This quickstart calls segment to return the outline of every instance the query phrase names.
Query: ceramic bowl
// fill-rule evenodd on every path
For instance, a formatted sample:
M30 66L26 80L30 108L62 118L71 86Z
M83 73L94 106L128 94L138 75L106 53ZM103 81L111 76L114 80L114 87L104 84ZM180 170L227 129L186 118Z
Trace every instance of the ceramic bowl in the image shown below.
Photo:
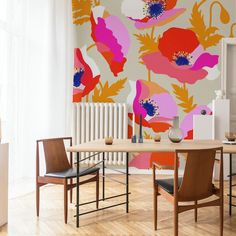
M112 145L113 143L113 137L106 137L105 140L105 144L108 145Z
M155 143L156 142L160 142L161 140L161 136L160 135L156 135L154 138Z
M236 137L235 133L233 132L225 132L225 136L228 141L235 141Z

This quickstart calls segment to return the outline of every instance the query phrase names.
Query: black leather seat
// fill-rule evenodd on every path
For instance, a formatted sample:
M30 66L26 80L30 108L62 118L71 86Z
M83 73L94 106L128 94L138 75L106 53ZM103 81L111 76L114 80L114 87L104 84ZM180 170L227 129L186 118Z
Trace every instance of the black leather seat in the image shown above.
M174 193L174 179L159 179L155 181L158 186L159 186L169 193L172 194ZM178 178L178 186L179 188L182 182L182 178Z
M48 173L46 175L45 173L45 177L49 177L62 178L72 178L77 176L77 170L76 168L72 168L65 171L59 172ZM83 176L95 173L96 172L100 169L98 168L80 168L80 176Z

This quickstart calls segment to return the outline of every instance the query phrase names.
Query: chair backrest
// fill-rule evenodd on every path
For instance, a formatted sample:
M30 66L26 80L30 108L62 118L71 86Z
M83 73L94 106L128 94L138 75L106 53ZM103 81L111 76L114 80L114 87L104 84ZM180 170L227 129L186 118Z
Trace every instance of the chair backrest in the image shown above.
M186 162L185 169L181 186L179 187L178 194L178 199L182 201L194 201L203 199L213 195L213 189L214 191L212 180L213 176L213 172L216 154L216 150L221 151L221 156L223 152L222 146L219 148L210 149L192 150L185 151L183 150L175 152L177 157L181 153L187 153L187 157Z
M39 140L37 142L37 161L39 158L39 148L38 146L41 141L43 145L45 159L46 167L46 173L59 172L67 170L71 168L71 166L68 160L68 159L65 148L64 140L66 139L70 139L70 145L72 141L70 137L68 138L58 138ZM38 165L39 167L39 162Z

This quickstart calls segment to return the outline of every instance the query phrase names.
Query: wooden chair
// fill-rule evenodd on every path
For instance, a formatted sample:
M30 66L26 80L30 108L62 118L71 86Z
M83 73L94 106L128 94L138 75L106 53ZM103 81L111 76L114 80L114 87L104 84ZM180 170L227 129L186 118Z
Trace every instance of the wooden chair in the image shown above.
M190 210L194 209L195 222L197 222L197 209L202 207L215 206L220 206L220 235L223 236L223 147L218 147L220 148L195 150L176 150L174 169L174 179L156 179L155 172L156 168L163 169L159 164L153 162L153 175L154 197L154 227L157 231L157 196L161 195L164 197L174 205L174 235L178 236L178 214ZM219 188L216 188L212 182L214 165L216 152L220 152L220 169ZM182 154L187 153L186 165L183 178L178 177L179 154ZM216 195L216 200L210 200L199 203L198 201L211 197L212 195ZM184 205L180 205L181 202L193 202L192 204Z
M59 184L64 185L64 220L67 224L68 202L68 195L67 191L70 191L70 201L72 204L72 196L73 188L77 186L73 182L73 178L76 178L77 175L76 168L73 168L72 157L72 152L69 157L70 161L69 163L68 158L66 153L64 141L69 141L69 144L72 145L72 137L65 137L59 138L36 140L36 202L37 216L39 216L40 196L40 187L50 183L51 184ZM95 175L90 178L80 182L80 185L91 182L96 182L96 205L98 209L99 197L99 168L93 167L88 169L80 168L80 176ZM39 152L39 146L41 142L43 145L46 167L46 173L44 176L40 176L40 168L39 161L40 157Z

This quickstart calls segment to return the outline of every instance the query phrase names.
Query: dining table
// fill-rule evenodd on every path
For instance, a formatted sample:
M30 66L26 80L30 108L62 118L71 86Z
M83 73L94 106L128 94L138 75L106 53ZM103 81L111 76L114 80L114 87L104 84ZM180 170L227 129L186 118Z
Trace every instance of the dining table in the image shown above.
M160 142L156 142L151 139L144 139L142 143L132 143L130 139L114 139L112 144L108 146L105 142L105 139L99 139L87 142L80 144L67 147L66 151L76 153L77 159L76 163L77 169L76 196L76 226L79 227L79 216L102 210L113 207L124 205L126 206L126 213L130 212L129 211L129 195L131 194L129 190L129 157L130 153L157 152L175 152L178 150L205 149L212 148L223 147L224 154L230 154L228 155L224 155L224 159L229 157L229 183L230 187L228 197L229 195L229 214L231 215L232 210L232 206L236 206L232 202L233 195L232 194L232 177L236 174L232 172L232 160L233 154L236 154L236 145L232 145L224 144L219 140L184 140L179 143L174 143L169 140L161 140ZM80 206L88 204L95 202L96 201L92 201L80 204L79 201L80 187L79 183L80 179L80 164L87 159L91 158L93 156L98 154L102 155L102 160L100 160L95 164L87 168L92 168L97 165L102 165L102 198L98 201L103 201L114 198L119 197L125 196L125 201L120 203L111 205L93 210L81 213L80 210ZM105 162L105 152L122 152L126 153L125 158L125 166L124 171L118 171L125 175L125 182L123 183L125 186L125 193L120 194L107 197L105 195L105 179L106 175L105 170L106 169ZM94 154L81 159L81 153L92 153Z

